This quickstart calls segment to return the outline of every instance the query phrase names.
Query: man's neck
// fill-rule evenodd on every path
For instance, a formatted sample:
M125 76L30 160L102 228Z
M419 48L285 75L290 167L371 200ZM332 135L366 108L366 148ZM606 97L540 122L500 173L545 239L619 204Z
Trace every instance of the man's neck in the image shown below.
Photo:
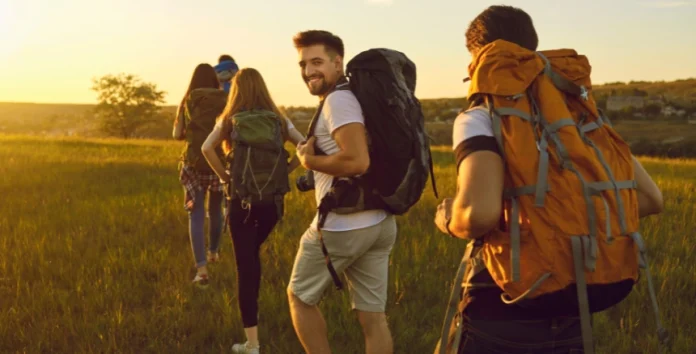
M319 96L320 100L321 101L322 101L331 93L335 90L337 86L348 82L346 76L342 73L337 80L325 94Z

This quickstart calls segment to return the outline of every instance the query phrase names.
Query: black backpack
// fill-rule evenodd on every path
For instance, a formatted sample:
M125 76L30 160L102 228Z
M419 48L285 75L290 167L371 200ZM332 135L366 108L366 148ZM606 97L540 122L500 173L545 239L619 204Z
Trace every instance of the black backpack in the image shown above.
M382 209L396 215L403 215L421 198L429 175L436 198L437 192L429 141L424 129L424 117L419 100L415 97L416 65L402 53L395 50L380 48L363 51L347 63L348 84L344 79L338 82L334 90L350 89L359 101L364 115L369 147L370 167L363 176L348 178L334 178L331 189L319 204L319 229L321 229L329 212L344 214L365 210ZM342 285L332 266L321 237L324 254L335 284L340 289ZM323 105L322 101L310 124L308 138L312 136Z

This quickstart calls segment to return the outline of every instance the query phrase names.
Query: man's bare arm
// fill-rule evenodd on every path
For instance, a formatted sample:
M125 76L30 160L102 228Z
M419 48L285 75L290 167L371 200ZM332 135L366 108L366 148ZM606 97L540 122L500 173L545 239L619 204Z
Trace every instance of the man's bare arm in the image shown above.
M639 210L639 215L641 218L647 216L661 213L663 209L663 195L658 187L637 159L633 155L632 158L634 165L634 173L637 186Z
M498 225L502 209L503 179L504 173L503 162L500 156L494 152L485 150L472 153L463 160L458 168L457 193L452 203L451 218L449 229L455 236L465 239L477 239Z
M370 161L367 145L367 140L364 125L360 123L350 123L336 129L333 134L334 141L335 140L340 152L326 156L322 156L314 155L313 145L315 141L314 136L306 144L300 144L298 147L300 161L305 168L337 177L349 177L359 175L365 173L369 167Z

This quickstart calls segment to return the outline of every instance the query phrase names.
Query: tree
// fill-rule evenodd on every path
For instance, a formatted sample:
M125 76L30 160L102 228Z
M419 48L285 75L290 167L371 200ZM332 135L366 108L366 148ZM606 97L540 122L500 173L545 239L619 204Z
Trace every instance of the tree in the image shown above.
M161 108L158 104L164 103L165 92L157 90L156 85L151 83L143 82L137 77L133 75L121 74L117 75L107 75L93 81L92 89L98 93L98 104L95 111L101 119L102 128L107 134L121 137L125 139L133 137L139 129L155 121Z
M605 113L611 122L615 122L619 121L623 119L622 114L620 111L606 111Z
M636 110L635 108L631 106L626 106L628 107L623 107L620 111L622 118L627 119L632 119Z
M595 98L595 100L597 108L599 108L603 110L606 110L607 100L608 100L606 96L604 95L596 95Z
M647 92L636 88L634 88L633 91L633 95L636 96L645 97L649 94Z
M653 118L660 115L662 108L660 105L651 103L651 104L646 105L643 109L644 113L650 117L651 118Z

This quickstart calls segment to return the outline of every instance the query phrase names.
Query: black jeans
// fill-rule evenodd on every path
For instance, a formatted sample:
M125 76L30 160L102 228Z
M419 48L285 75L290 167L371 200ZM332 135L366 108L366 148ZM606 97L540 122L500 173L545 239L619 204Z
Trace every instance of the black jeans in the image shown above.
M278 214L277 207L273 204L252 205L249 211L244 209L238 200L233 200L229 206L229 217L228 221L234 247L237 271L237 284L239 305L244 328L255 327L258 323L258 300L261 278L261 271L260 248L278 222Z
M568 354L583 353L580 319L576 317L557 317L557 318L538 320L508 320L504 321L486 320L475 320L464 318L462 336L458 350L459 354L501 353L512 354Z

